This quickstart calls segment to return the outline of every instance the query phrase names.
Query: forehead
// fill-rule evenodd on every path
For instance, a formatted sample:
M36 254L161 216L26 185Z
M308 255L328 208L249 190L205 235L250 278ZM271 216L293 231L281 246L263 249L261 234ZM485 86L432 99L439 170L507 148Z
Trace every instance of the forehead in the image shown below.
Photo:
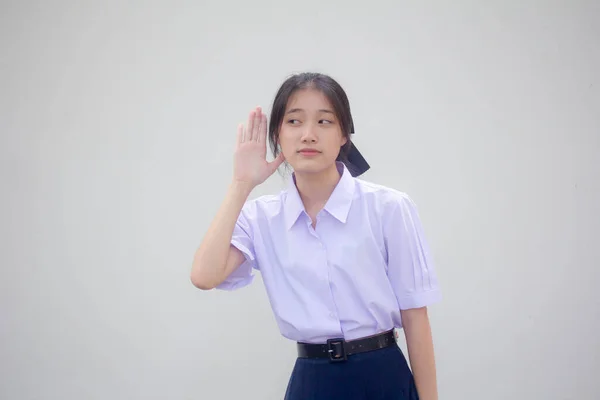
M324 109L333 110L333 106L325 94L318 90L309 88L295 91L288 100L286 110L298 108L307 111L314 111Z

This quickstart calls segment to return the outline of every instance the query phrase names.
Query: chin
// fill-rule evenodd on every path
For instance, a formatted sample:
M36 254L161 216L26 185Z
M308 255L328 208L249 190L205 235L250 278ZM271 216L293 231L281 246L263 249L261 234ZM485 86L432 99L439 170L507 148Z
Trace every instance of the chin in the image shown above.
M304 173L308 174L319 173L326 170L334 164L334 162L329 163L322 160L301 159L299 160L294 160L294 162L290 164L294 171L294 172L304 174Z

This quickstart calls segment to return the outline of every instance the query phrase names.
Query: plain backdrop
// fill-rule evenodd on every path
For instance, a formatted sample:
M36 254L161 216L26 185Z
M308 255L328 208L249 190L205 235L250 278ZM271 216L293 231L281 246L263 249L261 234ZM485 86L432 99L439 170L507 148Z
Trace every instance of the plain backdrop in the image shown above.
M312 1L292 2L259 0L251 2L201 1L80 2L72 1L0 1L0 113L1 151L0 244L0 400L191 399L282 399L295 359L295 346L278 332L259 274L253 285L233 293L197 290L188 280L192 257L225 193L231 174L236 127L257 104L269 111L275 91L288 75L302 71L325 72L339 81L349 94L357 133L353 138L373 168L362 178L407 192L417 203L436 262L444 299L430 309L437 360L440 400L550 399L598 399L600 362L600 2L596 1L513 1L393 2ZM276 193L283 187L286 177L276 173L251 196Z

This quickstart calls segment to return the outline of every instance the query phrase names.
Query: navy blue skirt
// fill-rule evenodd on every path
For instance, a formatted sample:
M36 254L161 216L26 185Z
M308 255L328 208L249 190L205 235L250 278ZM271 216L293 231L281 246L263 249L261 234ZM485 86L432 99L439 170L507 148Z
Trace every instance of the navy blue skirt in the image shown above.
M349 356L347 361L343 362L332 363L327 359L317 359L297 358L286 392L285 400L414 400L419 400L412 373L400 348L395 345L383 349Z

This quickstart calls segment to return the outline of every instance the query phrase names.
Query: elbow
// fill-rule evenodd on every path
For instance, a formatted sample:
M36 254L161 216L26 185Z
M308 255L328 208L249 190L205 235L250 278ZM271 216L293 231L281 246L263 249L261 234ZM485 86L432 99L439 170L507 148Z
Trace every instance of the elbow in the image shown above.
M216 286L207 280L199 277L193 274L190 276L191 282L197 289L205 290L205 291L214 289Z
M190 275L190 279L193 286L199 289L204 290L212 290L218 285L211 279L199 270L199 268L193 267Z

